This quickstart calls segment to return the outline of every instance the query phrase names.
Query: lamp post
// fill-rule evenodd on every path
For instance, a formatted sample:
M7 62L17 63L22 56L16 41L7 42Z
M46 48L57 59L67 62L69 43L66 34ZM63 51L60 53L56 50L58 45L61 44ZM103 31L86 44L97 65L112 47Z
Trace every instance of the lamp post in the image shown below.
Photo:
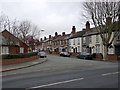
M39 33L39 39L40 41L41 32L44 32L46 30L40 30Z
M38 35L39 43L40 41L41 32L42 32L46 30L39 30ZM37 50L39 50L41 46L40 47L40 43L37 47Z

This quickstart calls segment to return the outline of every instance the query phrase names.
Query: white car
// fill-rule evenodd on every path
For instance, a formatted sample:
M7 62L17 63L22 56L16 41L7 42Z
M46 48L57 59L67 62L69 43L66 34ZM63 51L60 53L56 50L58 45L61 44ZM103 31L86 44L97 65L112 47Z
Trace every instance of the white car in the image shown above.
M38 52L38 54L40 58L44 58L48 56L47 55L45 52Z
M70 54L67 52L62 52L61 51L60 56L69 57L70 57Z

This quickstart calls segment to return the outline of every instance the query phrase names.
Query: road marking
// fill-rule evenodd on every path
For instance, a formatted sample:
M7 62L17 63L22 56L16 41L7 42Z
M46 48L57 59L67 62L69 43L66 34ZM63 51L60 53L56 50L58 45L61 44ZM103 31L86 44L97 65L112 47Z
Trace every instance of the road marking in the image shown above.
M102 74L102 76L111 75L120 73L120 72L111 72L113 73L108 73Z
M61 84L67 83L80 80L85 79L83 78L79 78L75 79L69 80L59 82L48 84L39 86L33 87L26 89L27 90L32 89L45 87L50 86Z

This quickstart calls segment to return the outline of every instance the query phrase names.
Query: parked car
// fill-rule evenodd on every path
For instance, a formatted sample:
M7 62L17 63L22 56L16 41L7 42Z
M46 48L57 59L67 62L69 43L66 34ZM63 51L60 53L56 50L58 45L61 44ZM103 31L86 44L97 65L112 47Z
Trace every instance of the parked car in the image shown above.
M77 58L84 59L93 59L93 55L92 55L88 53L83 53L76 55Z
M38 52L38 54L40 58L44 58L48 56L47 55L45 52Z
M67 52L62 52L61 51L60 56L69 57L70 57L70 54Z

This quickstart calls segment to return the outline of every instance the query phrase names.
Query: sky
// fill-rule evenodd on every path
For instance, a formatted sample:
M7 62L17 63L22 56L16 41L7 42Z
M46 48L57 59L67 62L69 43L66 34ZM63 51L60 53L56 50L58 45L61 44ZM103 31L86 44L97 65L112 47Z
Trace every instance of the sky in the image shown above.
M40 30L44 30L44 32L42 32L40 37L44 37L44 36L48 37L50 35L54 36L54 33L57 32L59 33L57 34L62 34L62 32L66 32L66 34L71 32L72 28L72 26L75 26L77 30L78 31L83 30L81 29L85 28L85 24L87 20L82 15L84 11L82 5L82 1L80 0L68 0L70 1L62 0L57 0L59 1L52 0L46 1L48 0L0 0L0 12L5 14L6 15L11 19L16 19L21 21L24 20L28 20L30 21L39 27Z

